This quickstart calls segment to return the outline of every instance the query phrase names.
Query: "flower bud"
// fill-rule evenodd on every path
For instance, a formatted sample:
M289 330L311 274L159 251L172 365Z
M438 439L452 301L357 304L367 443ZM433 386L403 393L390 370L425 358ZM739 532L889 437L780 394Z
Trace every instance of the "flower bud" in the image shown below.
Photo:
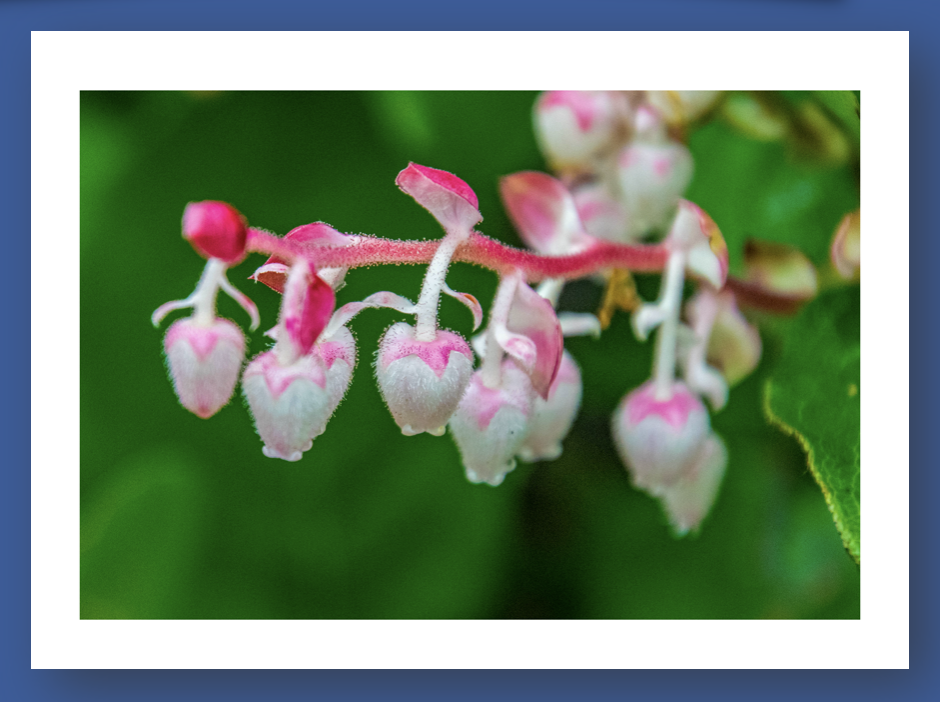
M192 317L178 320L169 327L164 342L164 347L171 377L177 396L184 407L204 419L212 416L229 401L234 391L245 352L245 340L241 330L230 321L217 318L208 325L197 324Z
M615 141L625 131L629 108L626 98L623 94L607 91L551 91L541 94L535 109L535 128L543 151L554 168L560 170L581 169L589 166L592 157Z
M571 355L564 351L558 372L550 388L547 399L535 398L533 412L526 437L519 453L521 459L528 462L543 460L554 460L562 454L562 442L570 430L578 411L582 395L582 382L580 372L576 363Z
M199 254L207 258L217 258L232 266L245 256L247 233L246 221L238 211L226 203L214 201L192 202L185 207L183 218L183 236L189 241Z
M631 474L635 485L657 496L667 487L674 484L693 470L696 458L710 430L709 416L701 400L681 382L674 382L671 397L662 401L656 398L654 381L650 381L626 396L613 416L613 436L622 460Z
M375 370L380 389L392 415L404 434L409 436L427 432L440 437L444 432L446 424L457 407L473 372L473 353L465 340L458 334L438 328L434 341L420 341L415 338L415 330L411 325L401 322L393 325L387 330L380 344Z
M858 280L860 275L860 208L853 212L845 215L838 226L830 248L830 254L833 265L841 277L847 280Z
M648 91L647 99L659 112L668 123L674 125L684 125L703 115L713 106L717 103L722 91Z
M254 419L257 431L264 443L263 452L265 456L292 461L300 460L303 453L311 448L313 439L322 434L329 419L344 395L349 383L355 360L355 346L351 333L344 327L327 340L320 342L304 355L287 365L281 365L274 350L262 353L249 363L242 378L242 388Z
M703 443L690 474L664 490L660 498L662 506L677 536L681 536L697 529L710 510L717 496L725 471L728 456L724 443L716 434L711 433Z
M617 164L617 172L621 195L620 201L630 216L631 236L640 236L653 229L664 227L676 210L679 200L691 181L693 173L693 160L689 150L683 143L664 141L655 143L634 142L620 153Z
M480 370L473 374L466 391L449 423L450 429L460 451L468 480L474 483L487 483L495 487L502 482L506 474L514 469L516 464L514 457L518 452L525 437L532 411L535 392L528 376L512 359L504 359L501 369L500 387L490 388L485 385Z

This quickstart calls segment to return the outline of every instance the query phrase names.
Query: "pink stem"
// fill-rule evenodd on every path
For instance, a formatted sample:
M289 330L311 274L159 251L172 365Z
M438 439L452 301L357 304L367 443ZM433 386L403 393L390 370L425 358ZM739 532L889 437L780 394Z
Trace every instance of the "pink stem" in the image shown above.
M468 240L458 247L451 260L476 264L504 275L517 268L525 273L527 281L534 283L547 278L579 278L608 268L625 268L635 272L655 272L664 269L669 252L662 244L634 246L598 241L589 249L579 253L565 256L546 256L510 247L473 231ZM319 246L286 240L259 229L249 229L248 250L271 255L290 261L298 257L308 258L317 268L330 267L353 268L379 264L429 264L441 241L391 240L368 236L348 236L350 243L346 246Z

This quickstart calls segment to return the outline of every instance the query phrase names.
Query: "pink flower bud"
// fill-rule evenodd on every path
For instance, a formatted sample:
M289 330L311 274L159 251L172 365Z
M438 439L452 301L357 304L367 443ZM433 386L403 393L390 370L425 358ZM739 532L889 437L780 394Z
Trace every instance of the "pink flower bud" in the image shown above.
M681 382L674 382L671 398L663 400L656 399L654 382L650 381L627 395L619 406L613 417L613 436L621 458L631 474L635 485L655 495L661 495L663 490L691 472L703 442L710 432L709 416L700 399Z
M609 91L550 91L542 94L536 103L535 112L535 122L536 132L543 151L555 169L563 170L588 168L593 156L623 136L627 128L629 108L625 94Z
M665 140L651 143L636 141L620 153L617 164L617 173L621 194L620 201L630 215L631 235L635 237L642 235L653 229L664 227L675 211L680 198L691 181L693 173L693 161L689 149L681 143Z
M457 407L473 372L473 354L468 344L459 334L438 329L434 341L420 341L415 338L415 330L411 325L401 322L393 325L387 330L380 344L375 370L381 392L395 420L405 435L414 435L426 432L439 436L444 433L446 424Z
M189 241L199 254L207 258L218 258L231 265L241 260L245 254L247 235L247 225L245 219L236 209L224 202L211 201L189 203L184 210L183 221L183 237Z
M264 443L263 452L265 456L292 461L300 460L303 453L311 448L313 439L323 433L327 423L348 388L355 361L355 343L350 332L344 326L327 340L318 343L306 354L287 365L281 365L274 350L262 353L250 362L242 378L242 388L254 419L256 428Z
M512 359L505 359L502 364L500 387L490 388L484 385L480 370L473 374L467 389L449 423L449 427L461 454L467 477L472 482L499 485L516 464L514 457L524 441L532 411L535 394L528 376Z
M717 496L725 471L728 456L724 443L716 434L711 433L704 441L690 473L665 489L660 497L662 505L677 536L681 536L697 529L710 510Z
M605 185L600 183L582 186L574 191L573 195L579 216L587 233L591 236L618 243L634 243L638 238L633 234L637 228L631 224L629 213L618 200L610 193Z
M525 461L554 460L562 454L562 442L570 430L578 411L582 395L582 382L580 372L576 363L569 353L565 351L557 374L546 399L535 397L533 412L526 437L518 455Z
M164 347L171 377L177 396L184 407L204 419L212 416L229 401L234 391L245 352L245 341L241 330L230 321L217 318L208 325L197 324L193 318L184 318L172 323L165 336Z

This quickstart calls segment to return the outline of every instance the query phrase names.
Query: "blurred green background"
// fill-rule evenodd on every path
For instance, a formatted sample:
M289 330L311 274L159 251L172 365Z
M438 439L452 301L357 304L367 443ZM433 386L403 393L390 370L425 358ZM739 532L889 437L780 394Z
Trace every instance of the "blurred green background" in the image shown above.
M859 618L859 569L846 554L798 443L768 425L761 411L761 391L779 353L787 322L774 321L764 327L765 354L757 372L732 390L728 407L712 417L731 458L721 493L699 536L675 540L656 501L633 489L609 439L609 417L623 395L649 377L652 345L634 341L627 315L618 315L600 340L573 337L565 343L584 371L584 402L562 457L552 463L520 464L499 488L468 483L450 437L403 437L381 401L370 367L380 334L401 314L369 309L352 322L360 358L349 392L322 435L299 464L266 459L240 396L208 422L180 408L163 366L162 335L148 320L158 304L190 294L204 264L180 235L181 212L188 201L214 199L231 202L255 225L282 235L297 225L322 220L345 232L400 238L437 238L442 234L433 218L395 187L393 178L410 161L455 172L476 190L484 218L480 232L519 246L498 198L498 176L525 169L546 170L530 126L535 93L276 93L82 93L81 101L81 617L91 618ZM787 241L796 216L803 248L820 264L841 214L858 206L856 174L851 166L797 162L784 144L752 141L715 119L689 134L697 171L689 196L713 215L729 242L734 269L746 235ZM386 289L416 299L423 269L388 266L350 272L339 305ZM253 254L229 278L259 304L263 327L248 337L251 356L268 347L261 331L274 325L280 296L245 279L264 258ZM447 279L452 288L477 295L487 310L497 282L489 271L455 263ZM561 309L594 311L601 289L584 280L567 287ZM442 300L442 325L470 335L471 317L459 302ZM220 314L248 327L245 313L228 298L220 298ZM658 277L645 275L637 281L646 299L656 296Z

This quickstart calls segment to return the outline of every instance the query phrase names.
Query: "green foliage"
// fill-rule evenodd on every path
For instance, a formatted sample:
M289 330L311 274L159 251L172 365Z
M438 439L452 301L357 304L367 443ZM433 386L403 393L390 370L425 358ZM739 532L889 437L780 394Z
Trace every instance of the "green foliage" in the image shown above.
M655 501L632 488L610 442L610 416L622 396L649 377L652 346L634 340L627 315L617 315L601 340L574 338L565 343L581 366L585 384L582 410L559 461L519 466L498 489L468 484L450 437L402 437L376 390L371 365L381 331L402 317L387 310L366 310L353 321L360 358L349 393L310 452L296 465L265 458L239 397L207 422L184 411L175 399L161 357L162 330L153 330L148 317L160 303L190 294L203 263L179 234L184 204L205 198L230 201L255 225L283 234L294 226L322 219L342 231L400 238L437 238L442 233L431 217L394 186L394 177L410 160L455 172L476 190L485 219L480 231L511 244L519 244L498 198L498 177L515 171L545 168L531 130L532 93L259 93L83 93L81 101L81 612L83 618L580 618L858 618L859 571L845 554L799 447L761 417L761 387L775 368L786 327L765 334L765 356L756 373L732 390L728 408L712 417L731 454L723 490L699 537L674 540ZM746 234L799 244L820 263L839 217L858 205L852 168L793 162L785 145L752 141L713 121L690 133L697 171L691 191L727 235L734 261ZM355 271L337 297L340 304L386 289L415 299L423 273L419 268L387 266ZM264 259L253 255L228 277L259 304L263 330L275 324L279 296L245 279ZM456 264L447 277L452 288L473 293L488 307L497 282L491 272ZM562 309L594 311L602 292L589 280L566 287ZM469 314L448 297L441 305L442 325L470 335ZM228 299L220 300L220 314L244 324L244 313ZM641 295L656 297L658 276L637 276ZM249 354L258 354L270 343L258 331L249 337Z
M796 437L807 454L809 468L821 488L846 548L856 561L860 560L860 290L856 287L824 294L806 307L791 329L780 360L766 387L766 410L771 420L787 433Z

